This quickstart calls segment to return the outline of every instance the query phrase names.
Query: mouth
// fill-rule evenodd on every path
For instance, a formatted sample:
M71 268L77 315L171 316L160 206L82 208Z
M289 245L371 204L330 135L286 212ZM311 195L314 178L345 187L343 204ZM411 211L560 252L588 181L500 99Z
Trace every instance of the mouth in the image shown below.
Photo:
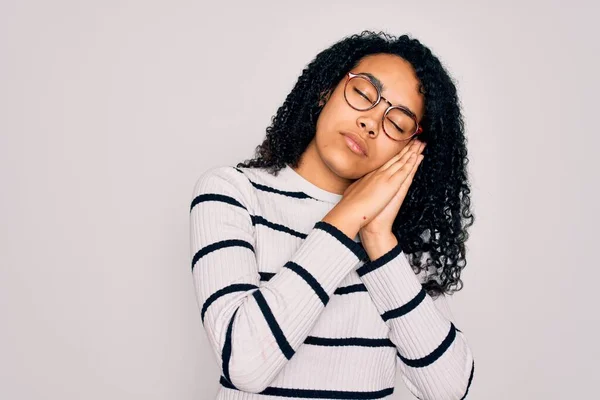
M346 144L350 150L357 154L361 156L366 157L367 155L366 149L365 149L363 144L361 144L359 140L354 134L342 132L342 134L346 143Z

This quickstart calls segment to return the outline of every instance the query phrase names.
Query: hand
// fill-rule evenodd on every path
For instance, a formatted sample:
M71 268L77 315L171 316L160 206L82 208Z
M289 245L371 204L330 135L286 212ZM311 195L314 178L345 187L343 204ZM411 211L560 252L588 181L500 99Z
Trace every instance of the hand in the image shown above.
M380 167L370 172L354 182L346 189L340 202L324 217L323 221L331 223L340 229L350 237L355 237L363 227L369 224L396 197L403 187L403 183L409 176L418 163L421 156L416 152L422 150L421 141L413 139L412 143L406 146L402 151ZM376 223L378 229L383 224L382 219L387 219L387 214L392 212L388 210L383 218L378 219Z
M365 236L379 236L391 233L393 223L397 215L404 200L418 168L424 157L422 153L425 147L425 143L415 139L408 145L404 147L400 153L402 156L406 153L415 153L417 157L406 177L402 183L399 189L386 206L372 219L359 230L361 241L365 240Z

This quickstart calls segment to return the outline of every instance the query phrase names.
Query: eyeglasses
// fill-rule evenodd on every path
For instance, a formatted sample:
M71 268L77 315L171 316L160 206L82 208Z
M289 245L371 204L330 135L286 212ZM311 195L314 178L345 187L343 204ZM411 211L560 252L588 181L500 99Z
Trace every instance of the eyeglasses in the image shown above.
M382 96L378 86L374 84L370 77L364 74L355 74L348 72L347 79L344 89L344 97L348 104L354 109L360 111L367 111L377 106L382 99L389 105L384 114L382 120L384 132L393 140L402 141L407 140L423 132L422 128L418 123L415 115L408 108L401 106L394 106L386 99Z

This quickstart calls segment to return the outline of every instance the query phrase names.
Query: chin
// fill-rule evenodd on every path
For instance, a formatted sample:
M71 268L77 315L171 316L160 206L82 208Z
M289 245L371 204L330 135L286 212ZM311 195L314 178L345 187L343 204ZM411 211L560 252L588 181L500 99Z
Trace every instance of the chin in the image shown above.
M331 171L340 177L353 180L358 179L366 174L363 170L365 166L361 166L361 161L358 160L350 154L339 151L331 152L323 157L323 161Z

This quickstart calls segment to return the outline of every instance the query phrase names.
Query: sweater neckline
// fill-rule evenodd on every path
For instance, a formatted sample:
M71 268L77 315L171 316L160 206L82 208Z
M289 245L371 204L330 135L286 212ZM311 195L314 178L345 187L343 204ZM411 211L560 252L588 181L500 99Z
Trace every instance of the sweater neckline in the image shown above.
M342 199L343 195L327 191L317 186L302 176L290 166L287 165L279 171L279 176L280 176L291 184L297 189L305 193L314 198L333 204L337 203Z

